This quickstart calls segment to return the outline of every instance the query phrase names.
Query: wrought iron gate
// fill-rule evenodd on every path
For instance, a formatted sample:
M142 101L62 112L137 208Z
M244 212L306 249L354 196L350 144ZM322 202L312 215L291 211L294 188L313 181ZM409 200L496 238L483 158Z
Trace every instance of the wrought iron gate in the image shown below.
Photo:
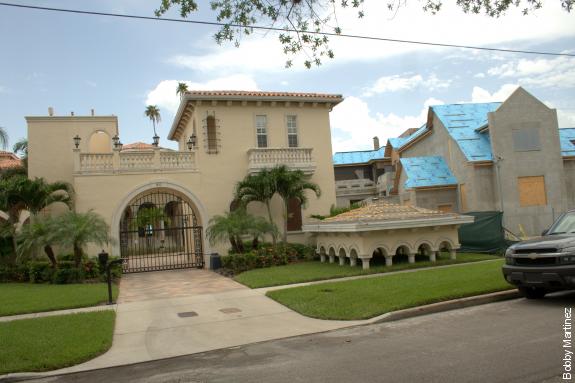
M124 273L165 270L197 267L202 268L204 264L202 241L202 227L198 223L196 214L192 206L180 196L168 190L158 189L141 195L132 200L123 213L120 225L120 248Z

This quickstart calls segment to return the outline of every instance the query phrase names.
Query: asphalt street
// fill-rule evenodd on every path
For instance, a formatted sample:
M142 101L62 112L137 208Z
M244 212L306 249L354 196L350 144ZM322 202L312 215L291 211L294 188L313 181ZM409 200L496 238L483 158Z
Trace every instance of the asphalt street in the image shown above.
M575 315L575 292L555 294L539 301L519 299L456 310L393 322L359 327L250 345L140 364L35 380L34 382L80 383L101 382L177 383L182 382L263 382L267 383L296 382L480 382L562 382L564 350L562 346L565 307L572 307Z

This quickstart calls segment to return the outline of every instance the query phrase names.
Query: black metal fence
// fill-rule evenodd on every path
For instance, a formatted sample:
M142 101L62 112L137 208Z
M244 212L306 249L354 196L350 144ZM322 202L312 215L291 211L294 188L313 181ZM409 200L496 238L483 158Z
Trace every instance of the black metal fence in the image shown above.
M165 270L197 267L202 269L204 262L202 239L202 227L199 223L193 207L179 195L168 190L158 189L151 192L147 192L135 198L124 211L120 224L120 246L121 256L124 260L123 273Z

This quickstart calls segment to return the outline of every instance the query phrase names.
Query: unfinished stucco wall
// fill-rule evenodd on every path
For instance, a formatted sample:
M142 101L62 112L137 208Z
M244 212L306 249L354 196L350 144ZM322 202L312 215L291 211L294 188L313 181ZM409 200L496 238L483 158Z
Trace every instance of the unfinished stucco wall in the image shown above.
M497 186L495 195L497 203L502 203L504 214L504 226L513 232L525 231L529 236L538 234L552 223L554 219L566 209L565 175L561 153L556 111L546 106L523 89L519 87L496 111L488 114L489 128L494 158L498 160L500 186L501 194ZM518 181L518 177L543 176L545 181L546 206L520 206ZM527 129L538 132L539 150L518 151L513 136L514 132L523 132Z
M450 189L434 189L430 190L420 189L415 189L415 205L421 207L433 210L438 210L442 207L451 206L451 211L455 212L459 211L458 193L457 189L454 188Z

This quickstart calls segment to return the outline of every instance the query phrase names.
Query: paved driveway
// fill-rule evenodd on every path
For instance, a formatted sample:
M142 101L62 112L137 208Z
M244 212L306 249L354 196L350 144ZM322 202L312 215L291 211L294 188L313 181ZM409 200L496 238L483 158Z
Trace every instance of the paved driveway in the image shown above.
M121 281L120 295L118 299L118 303L138 302L159 299L189 297L198 295L219 293L241 289L246 289L246 287L228 278L223 277L215 273L206 270L192 269L186 269L182 270L176 270L156 272L136 273L124 275Z

